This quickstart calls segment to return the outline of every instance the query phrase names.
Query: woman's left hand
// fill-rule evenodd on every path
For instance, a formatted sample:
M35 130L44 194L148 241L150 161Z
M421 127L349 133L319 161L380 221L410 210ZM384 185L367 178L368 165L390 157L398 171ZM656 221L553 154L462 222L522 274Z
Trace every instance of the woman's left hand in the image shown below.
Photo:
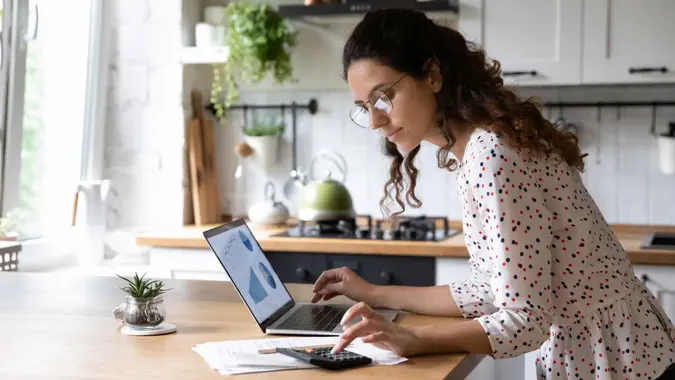
M342 320L343 325L360 315L363 319L355 324L346 328L341 336L337 345L333 348L333 352L340 352L354 340L358 337L362 337L363 342L372 344L379 348L391 351L397 355L402 356L410 356L422 353L421 350L422 345L420 339L412 330L405 328L385 319L370 308L367 304L360 302L349 309L345 314Z

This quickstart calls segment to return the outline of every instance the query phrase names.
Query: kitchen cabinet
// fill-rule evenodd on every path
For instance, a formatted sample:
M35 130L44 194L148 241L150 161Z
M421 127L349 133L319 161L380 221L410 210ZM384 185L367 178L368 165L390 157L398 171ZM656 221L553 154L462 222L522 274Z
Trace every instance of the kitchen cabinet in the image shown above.
M675 24L671 21L675 11L675 2L671 0L651 0L647 2L628 0L518 0L505 2L500 0L462 0L458 25L459 29L467 39L479 43L490 58L500 61L505 82L512 85L533 86L628 83L675 83Z
M286 283L303 283L314 284L323 271L335 268L348 267L368 282L379 285L431 286L435 284L434 276L435 270L435 258L415 256L351 254L266 251L265 255L282 281Z
M675 14L675 0L661 0L637 1L631 0L586 0L584 4L583 28L584 32L583 55L583 72L582 79L584 83L654 83L675 82L675 23L671 20Z
M468 39L480 44L489 57L500 62L504 79L507 84L528 85L556 85L579 84L581 79L582 4L582 0L513 0L509 1L497 0L464 0L460 9L459 30Z

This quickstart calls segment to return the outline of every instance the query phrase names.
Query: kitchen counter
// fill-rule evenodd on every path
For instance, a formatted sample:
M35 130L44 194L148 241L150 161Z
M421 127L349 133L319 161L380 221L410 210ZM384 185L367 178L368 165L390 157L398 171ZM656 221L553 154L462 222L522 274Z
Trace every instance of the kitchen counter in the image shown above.
M264 251L358 254L401 256L440 257L468 258L468 254L461 232L444 240L437 242L411 241L388 241L376 240L278 237L272 236L283 232L285 228L258 228L251 226L252 231ZM649 249L640 248L640 244L645 235L656 231L667 232L675 232L675 226L661 226L616 224L612 226L622 245L626 249L632 264L665 265L675 265L675 250ZM145 232L137 235L136 242L139 245L168 248L209 248L201 232L215 226L192 227L188 226L183 228ZM459 222L451 222L450 227L459 227Z

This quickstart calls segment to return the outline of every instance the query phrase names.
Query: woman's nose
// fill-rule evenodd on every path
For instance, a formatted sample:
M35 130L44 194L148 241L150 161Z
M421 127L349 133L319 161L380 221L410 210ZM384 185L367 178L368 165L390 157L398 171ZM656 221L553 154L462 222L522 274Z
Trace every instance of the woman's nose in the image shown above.
M386 124L388 120L388 116L382 111L375 108L370 109L370 129L375 130L379 129L382 126Z

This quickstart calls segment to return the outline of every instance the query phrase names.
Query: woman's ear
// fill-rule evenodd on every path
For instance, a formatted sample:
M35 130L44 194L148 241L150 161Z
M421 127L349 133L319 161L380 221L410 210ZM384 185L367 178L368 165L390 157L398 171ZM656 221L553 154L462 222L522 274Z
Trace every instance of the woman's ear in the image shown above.
M440 68L439 62L434 58L430 58L425 64L425 68L427 72L427 83L432 91L432 92L437 93L441 90L443 83L443 79Z

